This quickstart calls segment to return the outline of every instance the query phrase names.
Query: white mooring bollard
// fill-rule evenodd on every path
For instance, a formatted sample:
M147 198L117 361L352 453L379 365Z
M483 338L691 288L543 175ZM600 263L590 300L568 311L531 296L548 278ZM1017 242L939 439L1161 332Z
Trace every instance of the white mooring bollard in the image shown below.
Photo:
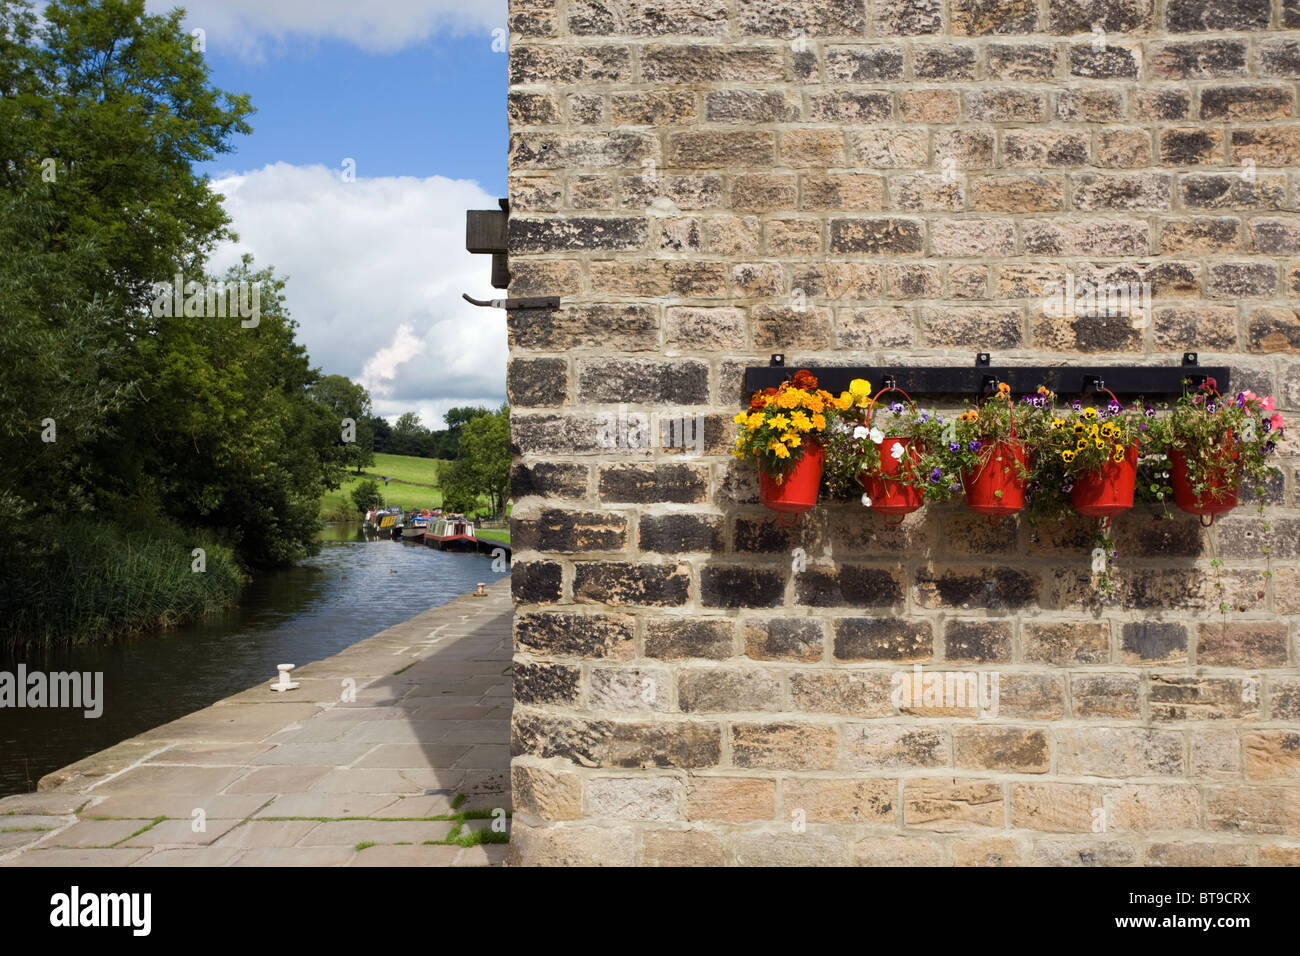
M477 584L477 589L473 596L482 597L487 597L486 584L482 582Z
M295 668L295 664L279 664L277 667L279 672L278 677L278 682L273 682L270 686L271 691L282 692L298 688L302 685L301 684L290 680L290 672Z

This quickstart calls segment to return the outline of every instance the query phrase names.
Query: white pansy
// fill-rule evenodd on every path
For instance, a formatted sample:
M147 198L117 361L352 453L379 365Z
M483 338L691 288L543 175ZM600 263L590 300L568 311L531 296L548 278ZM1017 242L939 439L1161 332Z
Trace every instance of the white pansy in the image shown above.
M903 443L896 443L892 448L890 454L894 460L901 460L904 454L905 449Z
M868 436L868 430L866 427L859 425L853 429L853 438L856 440L860 440Z
M872 503L872 499L870 498L868 494L863 494L862 499L862 503L864 507L870 507Z
M870 440L874 443L878 445L882 443L885 436L883 432L877 427L873 427L869 433Z

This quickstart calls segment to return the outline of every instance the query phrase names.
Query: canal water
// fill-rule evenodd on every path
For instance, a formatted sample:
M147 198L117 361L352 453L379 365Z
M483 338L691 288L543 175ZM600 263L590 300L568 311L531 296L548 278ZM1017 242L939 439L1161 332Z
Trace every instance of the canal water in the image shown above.
M294 567L260 574L242 595L239 606L182 628L134 637L111 645L24 652L15 657L0 652L0 670L14 673L20 661L32 672L103 672L103 715L88 720L79 709L0 709L0 796L33 790L40 776L276 676L277 663L307 665L473 589L480 582L493 583L509 571L494 572L492 559L485 555L446 553L419 544L365 539L359 525L331 525L323 531L322 553Z

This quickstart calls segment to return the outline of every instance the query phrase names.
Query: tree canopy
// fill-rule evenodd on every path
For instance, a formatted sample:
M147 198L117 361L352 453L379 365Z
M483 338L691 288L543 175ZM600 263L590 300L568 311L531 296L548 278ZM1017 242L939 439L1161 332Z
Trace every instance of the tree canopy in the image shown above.
M254 564L288 562L315 549L319 497L368 455L369 398L359 386L313 369L283 302L283 280L247 259L221 277L208 276L206 260L219 242L233 237L221 199L193 166L230 150L234 136L251 132L249 98L214 88L204 56L181 25L181 11L149 15L142 0L51 0L38 15L29 0L0 0L0 315L0 518L22 530L1 546L16 560L38 554L51 522L70 512L95 510L103 519L144 510L188 527L209 529L236 544L244 560ZM256 293L257 315L229 314L201 293L212 277ZM176 282L187 294L186 308L158 310L156 284ZM340 441L344 416L358 422L358 442Z

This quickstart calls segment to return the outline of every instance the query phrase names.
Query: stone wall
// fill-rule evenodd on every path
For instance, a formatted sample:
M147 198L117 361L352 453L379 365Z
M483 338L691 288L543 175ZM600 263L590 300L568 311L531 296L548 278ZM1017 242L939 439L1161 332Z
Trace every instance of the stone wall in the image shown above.
M511 295L562 295L559 311L510 314L516 622L512 859L520 863L1227 864L1300 863L1300 497L1293 440L1264 519L1245 506L1207 532L1191 517L1157 521L1147 508L1118 519L1117 597L1106 601L1093 586L1088 523L996 527L958 507L931 507L890 529L856 503L825 505L787 529L757 504L755 476L728 455L745 369L784 351L789 366L972 363L978 349L1009 365L1078 362L1177 364L1185 348L1233 369L1233 387L1273 393L1293 416L1300 407L1300 114L1300 1L1224 0L511 0L509 81ZM1054 318L1043 311L1044 287L1069 275L1152 283L1151 320ZM890 679L917 666L1000 675L999 715L980 718L970 709L893 705ZM641 447L637 413L691 426Z

